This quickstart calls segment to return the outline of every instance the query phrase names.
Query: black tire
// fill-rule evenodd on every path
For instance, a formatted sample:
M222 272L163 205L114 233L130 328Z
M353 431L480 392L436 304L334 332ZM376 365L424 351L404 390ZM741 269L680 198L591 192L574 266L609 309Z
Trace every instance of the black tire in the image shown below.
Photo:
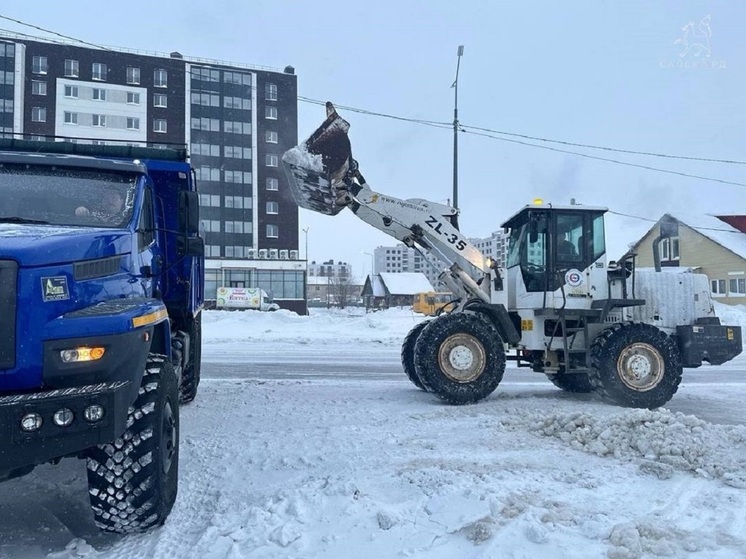
M165 356L150 354L138 395L129 412L126 431L112 443L100 445L87 451L87 472L90 501L96 524L101 530L123 534L144 531L164 523L175 502L178 486L179 444L179 396L177 379L172 365Z
M667 403L677 391L683 372L680 355L677 345L666 333L651 325L639 323L619 323L602 332L591 345L589 379L595 390L605 399L621 406L654 409Z
M201 337L202 331L201 326L202 314L201 312L191 321L190 330L190 348L189 363L184 369L179 387L181 404L187 404L195 399L201 376Z
M503 377L506 361L503 343L496 329L481 314L457 312L444 315L429 323L423 330L416 341L414 359L417 376L427 391L432 392L448 403L459 405L473 403L483 399L496 389Z
M419 389L426 390L416 373L414 362L414 354L416 341L422 331L431 321L427 320L419 323L412 328L403 341L401 352L401 360L404 371L409 380Z
M546 374L547 378L557 387L564 391L572 393L589 393L594 391L594 388L590 381L587 373L569 373L559 372L555 374Z

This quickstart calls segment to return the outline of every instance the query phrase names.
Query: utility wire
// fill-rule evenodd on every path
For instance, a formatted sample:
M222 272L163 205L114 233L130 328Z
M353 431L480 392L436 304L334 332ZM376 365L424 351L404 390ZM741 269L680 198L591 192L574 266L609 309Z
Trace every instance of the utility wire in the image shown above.
M97 44L92 43L66 35L28 23L0 14L0 19L6 20L20 25L36 29L41 31L47 33L66 39L74 41L79 43L88 45L94 47L98 49L107 50L112 50Z
M721 228L692 225L687 224L685 218L682 223L698 230L703 230L736 234L743 234L742 232L734 229L726 230ZM636 219L653 223L657 223L660 219L653 219L626 213L616 211L612 210L607 210L609 213L620 216L625 217ZM675 215L672 217L676 217Z

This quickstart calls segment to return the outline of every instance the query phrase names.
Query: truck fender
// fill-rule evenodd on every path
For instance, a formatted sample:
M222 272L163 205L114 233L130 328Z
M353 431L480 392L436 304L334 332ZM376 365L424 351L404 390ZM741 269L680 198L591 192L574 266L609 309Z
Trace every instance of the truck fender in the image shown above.
M521 334L516 328L507 310L503 304L489 304L477 299L474 299L467 302L463 308L467 310L483 314L497 330L501 337L503 342L509 345L513 345L519 342L521 338Z

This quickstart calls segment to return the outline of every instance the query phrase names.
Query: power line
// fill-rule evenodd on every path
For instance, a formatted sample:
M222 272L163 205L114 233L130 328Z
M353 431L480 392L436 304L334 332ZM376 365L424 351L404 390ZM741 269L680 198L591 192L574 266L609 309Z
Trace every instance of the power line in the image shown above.
M74 41L79 43L88 45L99 49L106 50L112 50L105 47L66 35L47 29L31 24L0 14L0 19L6 20L20 25L36 29L41 31L47 33L66 39Z
M646 165L623 161L616 159L603 157L547 146L534 144L514 139L505 138L484 133L464 131L464 132L497 140L556 152L568 154L595 160L603 161L631 167L641 168L647 170L703 180L738 186L746 186L746 183L742 183L733 181L691 174L673 170L663 169Z
M686 220L679 220L683 223L698 230L705 230L710 231L730 233L737 234L744 234L740 231L736 230L728 230L720 228L702 226L690 225L686 223ZM616 211L608 209L607 212L616 215L636 219L653 223L657 223L660 219L653 219L626 213Z
M496 134L527 139L544 142L553 143L577 147L609 151L628 154L648 156L664 158L729 164L746 165L746 161L688 156L677 155L631 150L588 144L579 143L520 134L494 130L490 129L472 126L462 125L462 129L471 129Z

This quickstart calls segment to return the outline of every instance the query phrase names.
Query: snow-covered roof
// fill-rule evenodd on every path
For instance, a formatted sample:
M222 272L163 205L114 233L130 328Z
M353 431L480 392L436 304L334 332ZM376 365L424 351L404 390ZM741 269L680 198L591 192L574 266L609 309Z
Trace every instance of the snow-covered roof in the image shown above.
M389 293L393 295L413 295L417 293L424 292L433 291L433 288L425 275L420 272L403 272L401 273L382 273L377 275L385 285Z
M371 279L371 285L372 293L374 297L385 297L386 293L384 285L379 275L374 275Z
M746 259L746 235L735 228L712 215L684 216L669 214L683 224L693 229L741 257Z

